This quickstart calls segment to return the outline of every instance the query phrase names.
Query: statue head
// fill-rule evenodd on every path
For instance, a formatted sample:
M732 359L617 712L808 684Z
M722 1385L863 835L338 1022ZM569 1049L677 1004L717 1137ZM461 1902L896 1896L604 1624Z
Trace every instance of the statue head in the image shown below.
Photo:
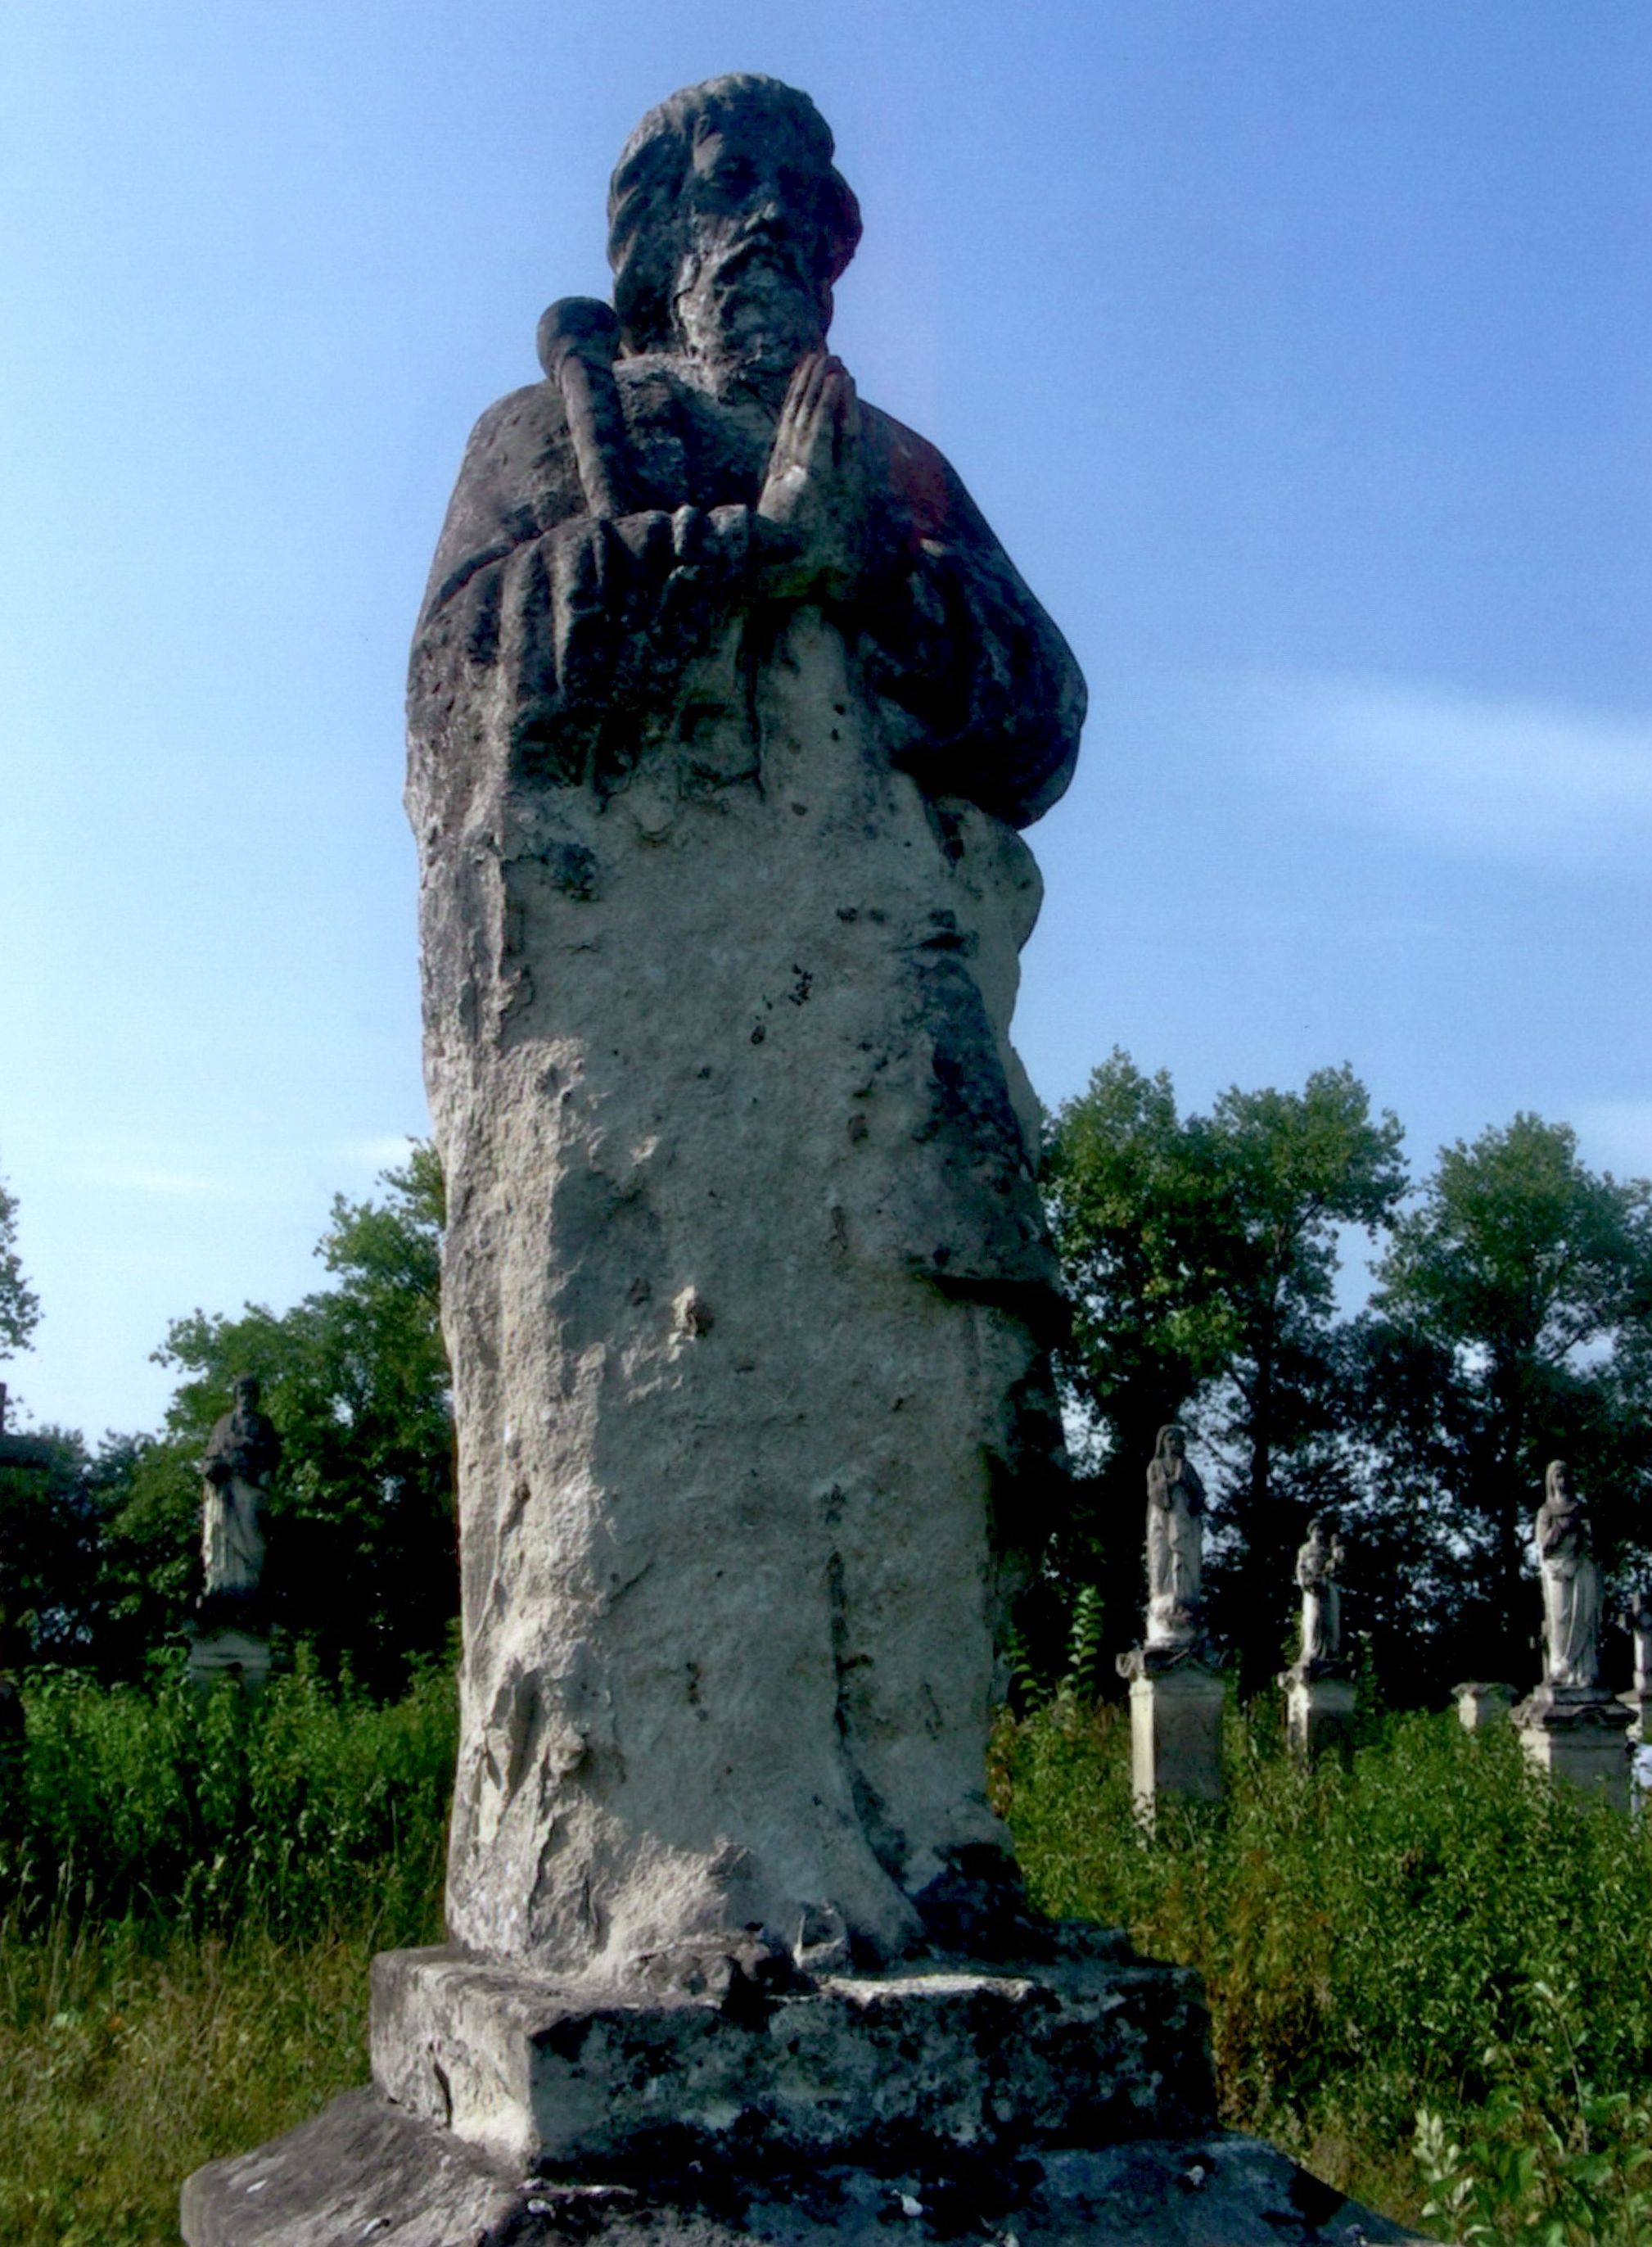
M1184 1458L1186 1451L1186 1438L1184 1430L1180 1424L1169 1424L1160 1429L1156 1440L1155 1455L1157 1458L1166 1461Z
M757 375L787 376L802 354L823 342L832 313L832 285L848 265L862 231L857 199L834 166L832 134L809 97L770 77L732 73L679 92L648 113L626 141L608 193L609 253L624 350L631 352L666 348Z
M236 1377L231 1386L236 1409L249 1412L257 1410L261 1397L261 1383L257 1376L249 1374L244 1374Z
M1564 1459L1555 1459L1549 1463L1546 1474L1546 1499L1558 1504L1565 1504L1572 1499L1569 1466Z

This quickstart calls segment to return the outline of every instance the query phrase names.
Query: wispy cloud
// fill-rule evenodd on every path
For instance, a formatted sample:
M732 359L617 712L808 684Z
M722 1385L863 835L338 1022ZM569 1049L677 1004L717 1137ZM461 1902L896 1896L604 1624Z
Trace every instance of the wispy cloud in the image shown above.
M90 1185L119 1192L195 1200L239 1200L245 1198L241 1188L228 1179L210 1174L120 1162L93 1162L83 1173Z
M1247 680L1202 691L1208 722L1222 724L1266 777L1340 821L1389 832L1446 852L1553 864L1574 871L1644 857L1652 843L1652 716L1608 713L1514 700L1483 698L1425 686L1353 680L1287 677Z

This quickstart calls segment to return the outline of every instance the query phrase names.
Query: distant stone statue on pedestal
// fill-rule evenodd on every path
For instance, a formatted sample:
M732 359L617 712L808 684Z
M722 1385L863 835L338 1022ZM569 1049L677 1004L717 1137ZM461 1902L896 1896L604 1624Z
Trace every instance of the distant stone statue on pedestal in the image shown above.
M1161 1428L1147 1472L1147 1614L1143 1643L1116 1658L1119 1673L1130 1679L1133 1786L1139 1807L1148 1816L1159 1796L1214 1801L1221 1795L1220 1737L1224 1689L1206 1642L1203 1622L1202 1561L1205 1495L1201 1479L1187 1456L1185 1433L1178 1424Z
M1545 1497L1533 1525L1543 1600L1543 1683L1512 1712L1526 1753L1537 1766L1582 1790L1600 1793L1619 1808L1628 1806L1628 1749L1625 1735L1635 1720L1633 1713L1599 1684L1599 1636L1601 1615L1601 1586L1587 1506L1573 1488L1567 1464L1557 1458L1547 1466Z
M1329 1745L1345 1746L1355 1708L1355 1690L1350 1667L1343 1654L1341 1590L1336 1578L1346 1557L1342 1541L1321 1516L1315 1516L1296 1557L1294 1577L1301 1594L1300 1655L1280 1680L1287 1693L1287 1732L1294 1750L1310 1759Z
M273 1424L260 1409L260 1383L247 1374L234 1382L232 1409L214 1424L201 1465L202 1587L190 1658L191 1673L201 1684L233 1674L249 1688L261 1683L269 1671L269 1652L263 1584L265 1554L264 1518L271 1479L280 1459L280 1438Z

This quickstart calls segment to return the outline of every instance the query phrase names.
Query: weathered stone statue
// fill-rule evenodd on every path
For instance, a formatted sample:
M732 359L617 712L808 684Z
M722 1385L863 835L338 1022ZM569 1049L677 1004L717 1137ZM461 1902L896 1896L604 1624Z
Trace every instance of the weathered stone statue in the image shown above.
M374 2235L424 2241L884 2240L891 2208L983 2213L1034 2242L1075 2238L1116 2195L1184 2228L1189 2144L1214 2114L1202 2016L1186 1976L1137 1961L1120 1936L1044 1922L1027 1909L984 1785L995 1615L1063 1463L1044 1351L1055 1276L1034 1184L1037 1119L1007 1028L1039 881L1018 831L1058 797L1071 772L1084 693L1071 656L943 458L858 397L825 335L860 219L813 104L773 79L735 76L680 92L646 116L623 153L608 205L615 304L557 304L539 331L546 377L482 417L462 467L414 642L408 802L420 845L427 1080L448 1190L442 1307L456 1390L465 1638L447 1905L453 1943L374 1962L374 2084L256 2155L203 2169L184 2189L188 2247L324 2247ZM1223 2137L1200 2237L1258 2237L1299 2182L1270 2149Z
M1055 800L1072 770L1084 689L1068 652L941 455L870 406L824 347L832 294L861 225L813 105L775 81L740 76L679 93L645 117L623 153L608 201L616 306L553 306L540 337L552 379L508 396L477 427L441 537L413 656L409 807L421 850L427 1083L449 1190L443 1310L456 1388L465 1610L462 1730L447 1898L454 1934L479 1950L573 1974L686 1971L729 1949L895 1957L992 1891L1007 1861L982 1784L1000 1574L1059 1449L1042 1347L1055 1274L1034 1182L1037 1126L1007 1025L1040 882L1017 830Z
M1537 1516L1534 1533L1539 1557L1544 1606L1545 1678L1552 1684L1578 1687L1597 1685L1599 1672L1598 1640L1601 1604L1601 1576L1593 1555L1590 1526L1586 1506L1572 1490L1567 1463L1555 1459L1546 1469L1545 1499Z
M1149 1585L1146 1642L1150 1647L1191 1644L1200 1635L1202 1606L1202 1554L1205 1500L1202 1481L1186 1455L1185 1433L1178 1424L1160 1430L1148 1474L1147 1556Z
M1335 1578L1345 1557L1341 1538L1328 1533L1323 1518L1315 1516L1310 1523L1308 1537L1298 1550L1294 1576L1302 1594L1300 1628L1301 1642L1300 1661L1304 1665L1335 1663L1342 1656L1341 1592Z
M271 1422L260 1410L261 1384L253 1376L242 1376L233 1383L233 1408L214 1424L200 1467L203 1479L201 1502L202 1619L210 1622L250 1619L257 1610L265 1557L263 1520L270 1479L280 1459L280 1439Z
M1652 1599L1644 1588L1636 1590L1621 1620L1631 1636L1634 1648L1634 1683L1630 1690L1617 1697L1632 1713L1632 1738L1643 1744L1652 1738Z
M1636 1711L1605 1690L1599 1682L1599 1634L1601 1613L1601 1586L1587 1509L1572 1487L1568 1465L1558 1458L1546 1468L1545 1496L1534 1524L1543 1599L1544 1675L1541 1684L1512 1712L1526 1752L1534 1764L1575 1787L1603 1796L1621 1808L1628 1806L1628 1746L1624 1734L1635 1725Z

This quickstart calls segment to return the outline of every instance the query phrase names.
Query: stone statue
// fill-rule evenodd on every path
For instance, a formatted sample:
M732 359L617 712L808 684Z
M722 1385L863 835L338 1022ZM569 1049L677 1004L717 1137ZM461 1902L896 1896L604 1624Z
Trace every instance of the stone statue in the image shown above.
M1601 1606L1601 1576L1593 1555L1589 1520L1584 1506L1572 1490L1567 1463L1555 1459L1546 1469L1545 1499L1536 1519L1535 1531L1541 1574L1544 1609L1545 1683L1553 1685L1594 1689L1598 1684L1598 1640Z
M1146 1642L1149 1647L1191 1645L1200 1636L1203 1527L1205 1501L1202 1480L1186 1456L1184 1431L1173 1424L1160 1430L1148 1472L1147 1555L1149 1589Z
M1308 1537L1298 1550L1294 1578L1302 1593L1300 1666L1337 1663L1342 1656L1340 1588L1335 1580L1346 1555L1341 1538L1328 1533L1324 1517L1315 1516L1310 1522Z
M1020 834L1068 785L1085 699L1074 659L944 457L860 398L825 335L861 221L814 105L775 79L734 75L678 93L645 118L623 152L608 200L615 305L563 301L540 324L545 379L496 404L472 437L438 550L412 658L408 804L420 851L427 1078L449 1192L442 1307L455 1384L465 1615L460 1754L447 1888L451 1933L474 1952L567 1977L691 1977L710 1953L862 1964L958 1940L1016 1894L1005 1834L984 1797L984 1754L1000 1602L1065 1469L1045 1353L1058 1297L1035 1183L1037 1114L1007 1028L1041 885Z
M215 1424L200 1467L203 1478L201 1542L203 1583L201 1613L208 1622L246 1618L256 1608L266 1553L263 1522L270 1478L278 1462L281 1441L273 1425L259 1409L260 1384L255 1376L242 1375L233 1384L234 1406Z
M1633 1640L1635 1670L1635 1693L1639 1697L1652 1698L1652 1599L1644 1589L1635 1591L1622 1620Z

